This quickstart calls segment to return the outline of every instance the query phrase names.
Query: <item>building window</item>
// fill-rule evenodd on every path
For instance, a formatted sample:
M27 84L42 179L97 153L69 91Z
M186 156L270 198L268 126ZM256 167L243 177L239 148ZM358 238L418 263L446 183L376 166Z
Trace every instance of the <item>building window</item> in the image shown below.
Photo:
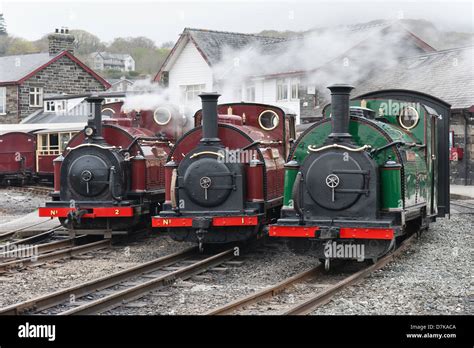
M181 99L184 104L196 102L199 98L198 95L202 93L205 89L205 84L199 84L197 85L190 85L180 86L181 90Z
M251 85L246 87L246 97L247 101L255 101L255 85Z
M280 79L278 80L277 81L277 100L279 101L288 100L288 81L285 79Z
M0 114L6 114L6 87L0 87Z
M43 88L39 87L33 87L29 89L29 106L34 107L42 106L43 100Z
M55 102L53 101L46 101L45 106L45 111L47 111L54 112L55 110Z
M298 99L299 79L291 79L291 83L290 87L291 91L291 99L294 100Z

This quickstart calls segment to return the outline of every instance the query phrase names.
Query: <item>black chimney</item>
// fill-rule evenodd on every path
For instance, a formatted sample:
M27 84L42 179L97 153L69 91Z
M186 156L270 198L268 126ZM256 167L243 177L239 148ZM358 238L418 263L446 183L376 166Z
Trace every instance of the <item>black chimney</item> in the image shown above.
M217 102L220 94L216 93L204 93L199 95L202 101L202 136L201 143L216 143L221 141L218 137L218 125Z
M91 142L97 143L101 143L106 142L102 136L102 117L101 113L102 103L105 99L96 95L86 98L86 100L89 104L89 109L88 122L85 131L86 136L91 140Z
M331 92L331 115L332 113L331 122L331 133L329 137L336 141L342 142L344 139L351 138L349 132L350 110L350 95L351 91L354 87L349 85L341 84L336 84L328 87Z

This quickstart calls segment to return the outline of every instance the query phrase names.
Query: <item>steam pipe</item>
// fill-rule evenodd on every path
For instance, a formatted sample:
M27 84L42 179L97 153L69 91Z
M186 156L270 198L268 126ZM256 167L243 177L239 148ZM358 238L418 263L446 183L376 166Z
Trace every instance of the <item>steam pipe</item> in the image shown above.
M105 142L104 138L102 136L102 126L101 109L104 98L97 96L92 96L85 99L90 105L90 113L88 116L88 123L86 128L89 127L93 129L94 133L92 137L92 142L98 143Z
M220 95L221 94L215 93L204 93L199 95L202 101L202 136L201 143L216 143L220 142L218 135L218 124L217 101Z
M344 141L344 139L351 138L349 132L350 110L350 95L351 91L354 87L349 85L343 84L336 84L328 87L331 92L331 110L332 114L331 121L331 133L329 137L336 141Z

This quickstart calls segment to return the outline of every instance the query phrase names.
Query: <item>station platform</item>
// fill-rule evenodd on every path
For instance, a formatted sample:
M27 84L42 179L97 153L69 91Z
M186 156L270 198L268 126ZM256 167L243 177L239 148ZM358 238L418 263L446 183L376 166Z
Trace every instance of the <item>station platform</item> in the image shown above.
M59 225L58 219L53 219L41 217L38 216L38 212L36 209L35 211L23 216L17 218L17 219L3 223L0 223L0 235L4 233L9 232L15 230L22 230L17 234L27 237L30 232L46 231L51 229Z
M462 185L450 185L450 193L451 199L474 199L474 185L466 185L468 186Z

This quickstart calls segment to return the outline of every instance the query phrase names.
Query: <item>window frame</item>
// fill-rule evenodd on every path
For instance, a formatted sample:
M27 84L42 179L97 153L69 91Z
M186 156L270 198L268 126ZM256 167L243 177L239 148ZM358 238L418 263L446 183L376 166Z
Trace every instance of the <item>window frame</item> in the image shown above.
M29 87L29 93L28 97L29 101L29 106L32 107L42 107L43 105L43 87ZM31 102L31 98L33 95L33 101L38 104L32 104Z
M0 87L0 115L6 115L7 113L7 94L6 92L7 88L5 87Z
M188 85L180 85L180 97L183 103L186 104L193 103L197 101L199 101L198 95L204 92L205 88L206 88L206 84L190 84ZM194 96L191 98L189 98L189 94L190 95Z

